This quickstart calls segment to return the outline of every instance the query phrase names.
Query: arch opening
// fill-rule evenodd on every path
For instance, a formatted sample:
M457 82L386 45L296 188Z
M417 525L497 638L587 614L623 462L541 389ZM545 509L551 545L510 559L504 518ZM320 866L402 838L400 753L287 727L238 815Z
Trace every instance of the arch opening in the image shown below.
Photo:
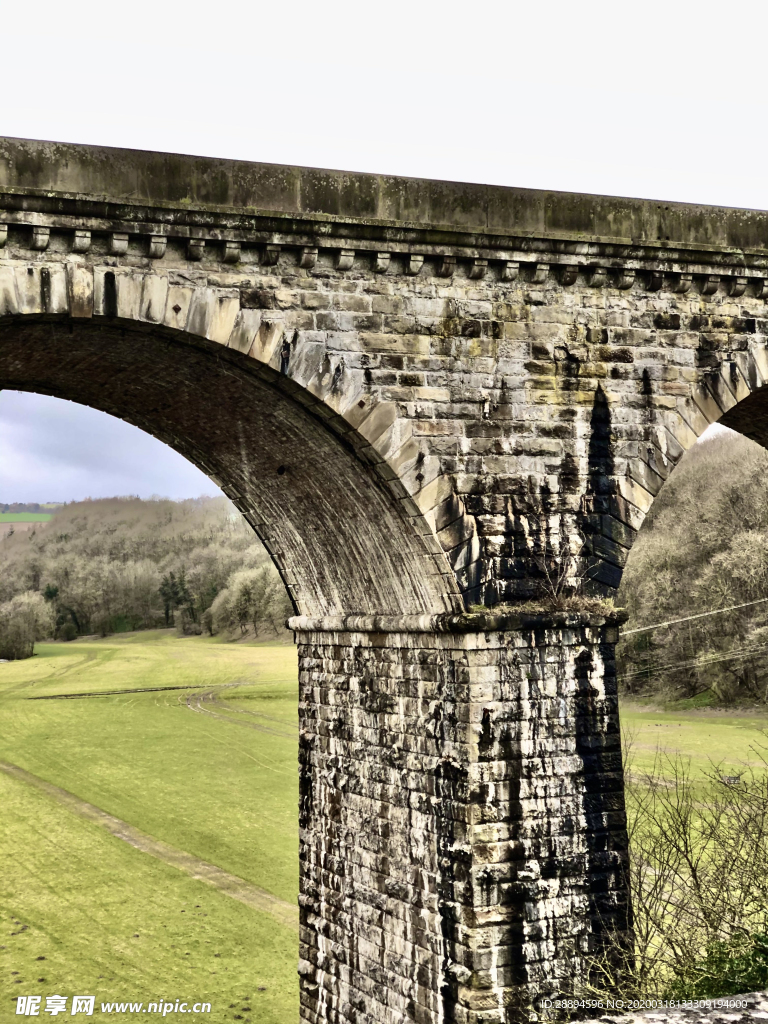
M125 420L173 447L220 486L260 537L280 572L297 613L311 616L433 613L460 609L461 599L447 561L422 520L407 515L381 477L356 454L353 432L341 433L326 408L311 412L299 387L268 368L254 366L254 361L185 332L113 318L98 320L29 315L9 318L0 325L0 387L37 392L87 405Z

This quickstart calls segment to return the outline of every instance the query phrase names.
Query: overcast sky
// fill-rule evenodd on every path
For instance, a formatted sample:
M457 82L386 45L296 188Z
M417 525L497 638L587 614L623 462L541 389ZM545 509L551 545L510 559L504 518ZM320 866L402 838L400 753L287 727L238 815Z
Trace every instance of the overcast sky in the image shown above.
M509 185L763 208L768 207L764 120L764 7L710 9L693 2L587 3L476 2L469 4L389 0L384 4L303 0L206 4L137 0L127 4L40 0L33 6L1 0L3 48L0 135L78 142ZM190 496L217 490L174 452L117 420L51 398L0 393L0 501L61 500L120 493Z

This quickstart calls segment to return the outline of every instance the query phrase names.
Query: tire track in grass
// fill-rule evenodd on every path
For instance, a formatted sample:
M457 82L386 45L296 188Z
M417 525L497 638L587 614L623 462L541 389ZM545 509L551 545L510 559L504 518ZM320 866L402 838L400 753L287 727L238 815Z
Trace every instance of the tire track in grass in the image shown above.
M124 821L105 812L95 806L15 765L0 760L0 771L40 790L76 815L100 826L114 836L142 852L176 868L195 879L210 885L226 895L252 908L269 914L282 924L298 932L299 919L298 907L239 877L226 872L214 865L156 839Z
M263 716L256 712L246 711L231 707L219 699L218 695L221 691L241 684L227 684L218 687L206 688L205 692L189 693L186 699L186 706L192 711L234 724L283 738L292 739L297 739L297 733L270 727L257 722L247 722L229 716L237 714L247 714L274 722L276 719ZM229 713L226 715L218 714L206 705L211 705Z

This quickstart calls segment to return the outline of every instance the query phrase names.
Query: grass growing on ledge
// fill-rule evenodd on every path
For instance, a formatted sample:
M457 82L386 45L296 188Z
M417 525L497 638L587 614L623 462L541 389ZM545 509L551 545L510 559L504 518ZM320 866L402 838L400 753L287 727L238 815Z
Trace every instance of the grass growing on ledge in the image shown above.
M545 615L553 612L574 613L584 613L600 615L614 615L624 610L616 605L613 598L586 597L581 595L568 596L549 597L512 603L507 602L489 606L477 604L469 606L468 611L472 613L483 613L499 615L510 614L535 615Z

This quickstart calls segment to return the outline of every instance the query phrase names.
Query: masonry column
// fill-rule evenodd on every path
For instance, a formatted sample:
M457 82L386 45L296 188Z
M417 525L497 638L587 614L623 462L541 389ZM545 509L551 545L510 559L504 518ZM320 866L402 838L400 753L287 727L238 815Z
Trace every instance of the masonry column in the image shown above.
M485 614L290 620L299 646L300 694L301 1021L314 1024L444 1024L497 1024L528 1019L542 997L578 992L587 970L585 955L602 945L627 942L626 841L614 657L616 618L567 614L501 616Z

